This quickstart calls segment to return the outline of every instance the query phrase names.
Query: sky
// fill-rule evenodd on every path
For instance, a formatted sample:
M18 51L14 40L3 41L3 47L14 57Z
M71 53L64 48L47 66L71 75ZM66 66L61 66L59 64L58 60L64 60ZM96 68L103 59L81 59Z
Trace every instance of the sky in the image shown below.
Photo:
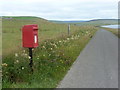
M100 19L117 19L118 17L118 1L120 0L0 0L1 4L0 2L0 16L35 16L43 18L49 20L83 20Z

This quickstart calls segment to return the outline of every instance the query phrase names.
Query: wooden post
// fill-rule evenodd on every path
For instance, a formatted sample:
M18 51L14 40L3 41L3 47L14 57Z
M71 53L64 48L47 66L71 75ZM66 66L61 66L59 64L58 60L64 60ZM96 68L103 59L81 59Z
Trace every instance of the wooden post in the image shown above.
M70 24L68 24L68 35L70 35Z
M32 48L29 48L29 55L30 59L29 57L30 61L29 65L31 69L31 72L33 72L33 59L32 52Z

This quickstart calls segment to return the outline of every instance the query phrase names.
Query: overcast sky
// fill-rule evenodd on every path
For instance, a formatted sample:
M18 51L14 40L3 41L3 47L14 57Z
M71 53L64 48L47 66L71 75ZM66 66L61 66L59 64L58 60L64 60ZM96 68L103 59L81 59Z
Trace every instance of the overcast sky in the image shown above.
M50 20L81 20L98 19L114 19L118 18L118 1L120 0L0 0L0 4L1 8L0 9L0 16L36 16L44 18Z

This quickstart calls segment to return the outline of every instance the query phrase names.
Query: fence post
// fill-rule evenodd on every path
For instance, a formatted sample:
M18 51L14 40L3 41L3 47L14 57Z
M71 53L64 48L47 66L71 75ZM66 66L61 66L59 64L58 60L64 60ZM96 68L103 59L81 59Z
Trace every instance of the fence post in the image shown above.
M68 35L70 35L70 24L68 24Z

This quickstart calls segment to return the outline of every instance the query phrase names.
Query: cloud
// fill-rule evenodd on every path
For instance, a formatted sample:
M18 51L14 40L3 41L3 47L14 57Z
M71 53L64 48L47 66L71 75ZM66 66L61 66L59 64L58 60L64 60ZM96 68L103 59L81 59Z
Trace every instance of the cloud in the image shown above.
M0 15L5 16L35 16L42 17L47 19L62 20L73 20L80 19L78 20L84 19L101 18L117 18L118 0L8 0L7 2L4 0L2 0L0 5L2 9L1 10Z

